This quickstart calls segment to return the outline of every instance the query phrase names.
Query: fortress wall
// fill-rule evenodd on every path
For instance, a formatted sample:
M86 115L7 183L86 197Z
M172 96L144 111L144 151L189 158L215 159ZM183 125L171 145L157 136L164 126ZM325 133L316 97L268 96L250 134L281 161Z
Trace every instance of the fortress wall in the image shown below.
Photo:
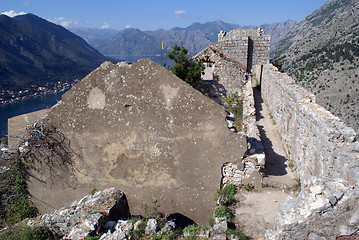
M222 52L226 54L230 59L235 61L241 64L246 67L247 67L248 52L248 36L240 36L242 37L238 37L235 39L231 39L219 42L214 44L214 46Z
M268 106L272 115L290 158L293 162L299 175L301 180L309 179L311 176L333 179L342 179L353 183L357 183L359 178L359 160L358 146L359 142L356 142L356 135L354 130L343 123L340 119L329 112L315 102L315 96L295 83L293 79L287 75L279 72L272 64L266 64L263 69L261 90L263 99ZM260 66L255 66L255 71L259 77L259 72Z
M233 30L228 33L222 31L219 35L218 39L218 43L213 45L222 52L226 54L230 59L235 61L243 65L249 70L251 70L253 65L261 64L265 64L269 63L270 51L270 35L263 35L262 30Z
M269 64L270 54L270 36L268 35L263 35L265 36L250 37L251 40L252 38L253 44L253 56L252 54L253 61L253 65Z

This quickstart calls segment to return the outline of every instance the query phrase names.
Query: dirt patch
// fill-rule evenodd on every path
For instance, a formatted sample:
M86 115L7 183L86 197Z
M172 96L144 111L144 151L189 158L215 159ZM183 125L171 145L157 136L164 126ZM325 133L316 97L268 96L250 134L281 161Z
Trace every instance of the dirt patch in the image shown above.
M278 211L279 207L289 195L282 190L273 188L269 188L258 191L246 192L240 192L236 195L239 201L236 206L235 211L235 216L233 221L241 232L254 239L264 237L266 229L273 229L274 219Z

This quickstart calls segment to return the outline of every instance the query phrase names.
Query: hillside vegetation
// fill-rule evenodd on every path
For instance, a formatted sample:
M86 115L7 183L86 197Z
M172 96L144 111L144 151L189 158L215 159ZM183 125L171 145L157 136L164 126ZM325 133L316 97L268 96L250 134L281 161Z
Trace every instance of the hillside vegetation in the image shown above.
M295 79L297 83L301 85L316 95L317 102L335 115L341 118L359 134L359 70L358 66L359 60L359 2L355 0L329 0L326 4L292 28L272 49L271 54L273 58L272 62Z

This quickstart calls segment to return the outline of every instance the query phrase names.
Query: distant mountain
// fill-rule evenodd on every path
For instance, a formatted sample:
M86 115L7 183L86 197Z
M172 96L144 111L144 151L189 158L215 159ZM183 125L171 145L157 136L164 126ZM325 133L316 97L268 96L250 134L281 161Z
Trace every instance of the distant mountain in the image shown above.
M359 2L356 0L329 0L326 4L292 28L272 49L271 54L274 57L273 62L294 78L296 82L314 93L317 97L317 102L324 107L336 115L340 117L359 134L359 20Z
M96 49L97 48L105 43L113 37L120 32L119 30L109 29L85 28L71 28L73 29L68 29L72 32L77 35L81 37L94 48Z
M220 30L229 31L235 29L253 29L258 28L258 26L241 26L234 24L225 23L219 20L212 22L208 22L203 24L199 23L194 23L186 28L174 28L170 30L144 31L136 29L126 29L121 31L107 42L97 48L104 55L117 58L122 58L126 56L153 56L160 53L161 41L164 41L166 51L174 44L183 42L185 47L189 50L189 55L194 55L208 46L208 45L217 41ZM296 22L288 20L290 21L283 23L266 24L261 26L259 26L264 28L265 34L269 34L274 36L272 41L276 41L281 36L286 33Z
M13 90L22 90L32 86L43 86L47 83L52 83L60 81L72 80L83 77L107 59L82 39L59 25L54 24L32 14L27 14L11 18L5 15L0 15L0 89Z

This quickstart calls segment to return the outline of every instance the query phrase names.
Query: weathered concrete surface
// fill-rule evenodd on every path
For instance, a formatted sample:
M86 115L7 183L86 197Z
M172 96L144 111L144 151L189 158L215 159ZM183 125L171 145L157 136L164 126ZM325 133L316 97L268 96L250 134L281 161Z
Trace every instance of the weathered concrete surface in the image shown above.
M126 193L132 214L144 214L144 204L152 206L152 199L157 199L162 211L169 213L180 213L200 223L208 225L214 205L213 194L219 187L221 179L221 167L226 162L236 162L240 164L246 148L245 138L230 131L225 120L226 115L224 108L192 88L167 70L148 59L144 59L128 67L122 67L106 62L66 93L60 103L51 109L44 121L55 126L69 139L74 152L71 169L64 167L55 167L55 175L46 170L34 173L29 185L31 193L35 198L42 213L70 203L95 187L99 188L114 187L122 190Z
M9 146L14 145L18 143L20 138L24 136L26 131L26 127L33 124L40 119L43 118L48 111L48 109L45 109L41 110L13 117L9 119L8 120L8 140Z

